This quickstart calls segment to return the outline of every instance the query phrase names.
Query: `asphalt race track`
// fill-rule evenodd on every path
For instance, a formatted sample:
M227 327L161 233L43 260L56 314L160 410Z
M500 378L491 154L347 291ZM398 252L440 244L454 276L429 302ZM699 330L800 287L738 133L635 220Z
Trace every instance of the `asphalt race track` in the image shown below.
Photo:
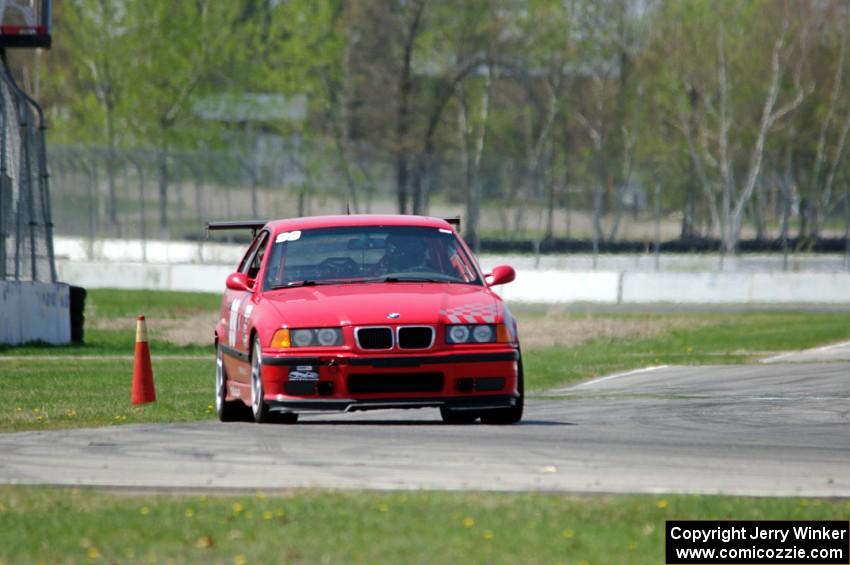
M293 487L393 489L553 490L579 492L689 492L769 495L850 496L850 362L780 362L738 366L665 367L605 377L529 400L523 425L506 427L442 425L436 409L307 416L296 426L206 423L161 425L131 425L105 428L0 434L0 483L112 486L133 489L281 489Z

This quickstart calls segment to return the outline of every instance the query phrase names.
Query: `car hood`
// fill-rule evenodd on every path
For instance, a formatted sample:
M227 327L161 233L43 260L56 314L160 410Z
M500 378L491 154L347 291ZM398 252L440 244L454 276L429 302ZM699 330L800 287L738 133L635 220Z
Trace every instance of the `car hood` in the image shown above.
M281 316L282 324L289 327L316 327L346 325L425 324L448 323L500 323L503 318L503 304L487 287L464 284L440 283L405 283L399 282L310 286L282 289L268 293L263 297L272 303Z

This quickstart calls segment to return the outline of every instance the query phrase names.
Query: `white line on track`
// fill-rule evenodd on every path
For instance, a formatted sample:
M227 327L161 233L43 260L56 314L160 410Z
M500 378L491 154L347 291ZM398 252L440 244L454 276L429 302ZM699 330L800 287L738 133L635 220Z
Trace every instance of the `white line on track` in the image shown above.
M618 373L602 377L577 385L571 388L576 389L594 385L606 381L618 378L640 374L663 369L669 367L669 365L661 365L657 366L651 366L625 372L621 373Z
M850 341L843 342L832 344L815 348L798 351L792 351L769 357L760 360L760 363L770 363L801 354L810 354L823 353L835 349L850 347Z

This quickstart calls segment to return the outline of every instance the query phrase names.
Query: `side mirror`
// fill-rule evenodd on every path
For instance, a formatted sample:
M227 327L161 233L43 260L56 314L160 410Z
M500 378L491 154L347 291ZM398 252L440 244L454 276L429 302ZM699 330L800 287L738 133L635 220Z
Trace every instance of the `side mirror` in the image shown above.
M489 286L493 286L510 283L515 280L516 274L513 267L506 265L500 265L493 268L491 273L485 274L485 278Z
M239 272L235 272L228 276L226 283L227 289L241 291L251 291L251 286L247 274Z

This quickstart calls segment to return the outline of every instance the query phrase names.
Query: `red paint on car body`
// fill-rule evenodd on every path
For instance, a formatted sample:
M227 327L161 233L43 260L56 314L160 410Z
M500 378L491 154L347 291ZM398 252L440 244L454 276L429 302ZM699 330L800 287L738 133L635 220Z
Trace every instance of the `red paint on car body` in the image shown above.
M393 215L349 215L300 218L270 221L256 234L236 272L229 277L215 331L216 344L222 348L227 400L251 404L251 362L255 337L262 348L261 379L264 405L283 412L368 409L383 407L450 406L458 409L506 407L522 399L516 322L498 294L490 288L471 251L448 222L435 218ZM279 347L272 344L277 331L306 329L338 328L342 335L341 344ZM395 259L396 248L416 241L421 233L425 268L396 275L386 264ZM381 336L392 335L390 348L367 349L357 340L360 328L388 328L390 334L376 330ZM480 335L496 332L503 341L450 343L449 328L466 324L467 330L456 330L462 336L482 325ZM431 343L414 343L417 347L401 348L399 328L433 328ZM338 255L321 259L323 236L334 245ZM513 281L513 269L501 266L494 274L502 281ZM420 339L427 341L429 331L422 329Z

